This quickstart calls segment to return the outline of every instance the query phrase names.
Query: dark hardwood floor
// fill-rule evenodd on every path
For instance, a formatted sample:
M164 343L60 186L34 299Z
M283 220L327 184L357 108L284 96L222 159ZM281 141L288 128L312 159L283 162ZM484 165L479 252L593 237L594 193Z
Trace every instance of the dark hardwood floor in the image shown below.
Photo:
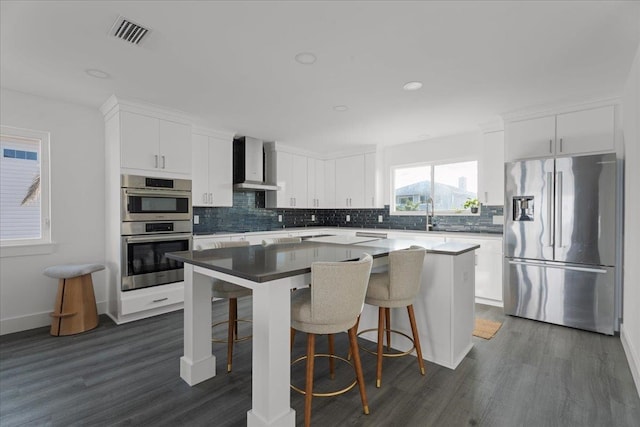
M375 389L375 357L361 352L371 413L363 416L357 388L339 397L314 399L312 423L317 426L355 425L366 426L639 426L640 402L619 338L505 316L499 308L477 305L477 316L505 322L492 340L474 339L474 348L455 371L428 363L426 376L420 376L415 358L407 357L385 360L382 389ZM179 378L179 359L182 354L182 311L128 324L117 326L103 315L97 330L71 337L53 337L43 328L0 337L0 426L37 425L65 426L76 425L179 426L244 426L251 403L251 340L236 345L233 374L226 374L226 349L224 344L213 344L219 376L191 388ZM326 374L326 363L316 363L316 380L319 387L334 386ZM292 391L292 407L297 411L297 425L303 422L303 396ZM214 321L226 317L226 301L214 303ZM345 333L336 337L336 349L344 355L349 344ZM293 358L304 353L306 338L298 333ZM239 300L240 314L250 317L250 299ZM292 370L293 381L303 381L301 366ZM338 371L338 378L352 375L347 366ZM320 352L327 344L321 337L316 344Z

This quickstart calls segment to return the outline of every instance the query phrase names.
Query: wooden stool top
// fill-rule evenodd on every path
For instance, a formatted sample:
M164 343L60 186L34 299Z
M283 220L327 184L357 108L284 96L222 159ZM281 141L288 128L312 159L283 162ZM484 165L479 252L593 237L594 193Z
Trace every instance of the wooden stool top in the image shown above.
M101 264L67 264L65 265L59 265L48 267L43 272L46 276L59 279L68 279L88 274L105 269L105 266Z

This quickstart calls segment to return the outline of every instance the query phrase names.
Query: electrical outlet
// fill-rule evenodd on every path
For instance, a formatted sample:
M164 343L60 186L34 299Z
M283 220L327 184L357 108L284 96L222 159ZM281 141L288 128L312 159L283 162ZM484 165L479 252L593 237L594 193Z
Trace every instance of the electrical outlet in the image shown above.
M199 224L199 215L194 215L193 220L193 221L195 225Z
M383 217L384 216L380 215L378 217L378 222L381 223L383 222Z
M279 214L278 217L278 222L280 222L280 224L283 220L283 218L281 214Z
M315 215L313 213L311 216L311 221L313 221L313 223L316 219Z
M346 222L350 222L350 215L346 215Z

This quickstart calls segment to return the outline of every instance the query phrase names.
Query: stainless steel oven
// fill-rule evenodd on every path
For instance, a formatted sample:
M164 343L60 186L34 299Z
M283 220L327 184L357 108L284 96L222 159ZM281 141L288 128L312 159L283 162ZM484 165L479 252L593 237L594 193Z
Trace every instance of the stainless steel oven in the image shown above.
M122 291L126 291L182 281L184 277L184 268L182 263L167 258L165 254L169 252L190 250L192 246L192 233L191 180L158 178L134 175L121 175L121 269L122 273L121 284Z
M121 175L121 218L122 222L137 221L190 221L192 216L191 199L191 180L156 178L133 175Z
M164 255L168 252L191 250L192 244L191 221L155 221L153 222L123 222L121 235L122 273L121 290L126 291L181 281L184 279L184 268L182 263L169 259Z

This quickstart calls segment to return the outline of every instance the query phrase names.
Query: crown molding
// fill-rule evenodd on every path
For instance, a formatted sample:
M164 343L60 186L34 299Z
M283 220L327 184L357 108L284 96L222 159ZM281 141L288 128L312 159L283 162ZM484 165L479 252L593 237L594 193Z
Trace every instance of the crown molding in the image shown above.
M609 98L603 98L577 103L563 103L547 104L529 107L504 113L501 116L504 122L508 122L524 120L552 115L561 114L607 106L614 105L619 105L621 102L619 97L611 97Z

